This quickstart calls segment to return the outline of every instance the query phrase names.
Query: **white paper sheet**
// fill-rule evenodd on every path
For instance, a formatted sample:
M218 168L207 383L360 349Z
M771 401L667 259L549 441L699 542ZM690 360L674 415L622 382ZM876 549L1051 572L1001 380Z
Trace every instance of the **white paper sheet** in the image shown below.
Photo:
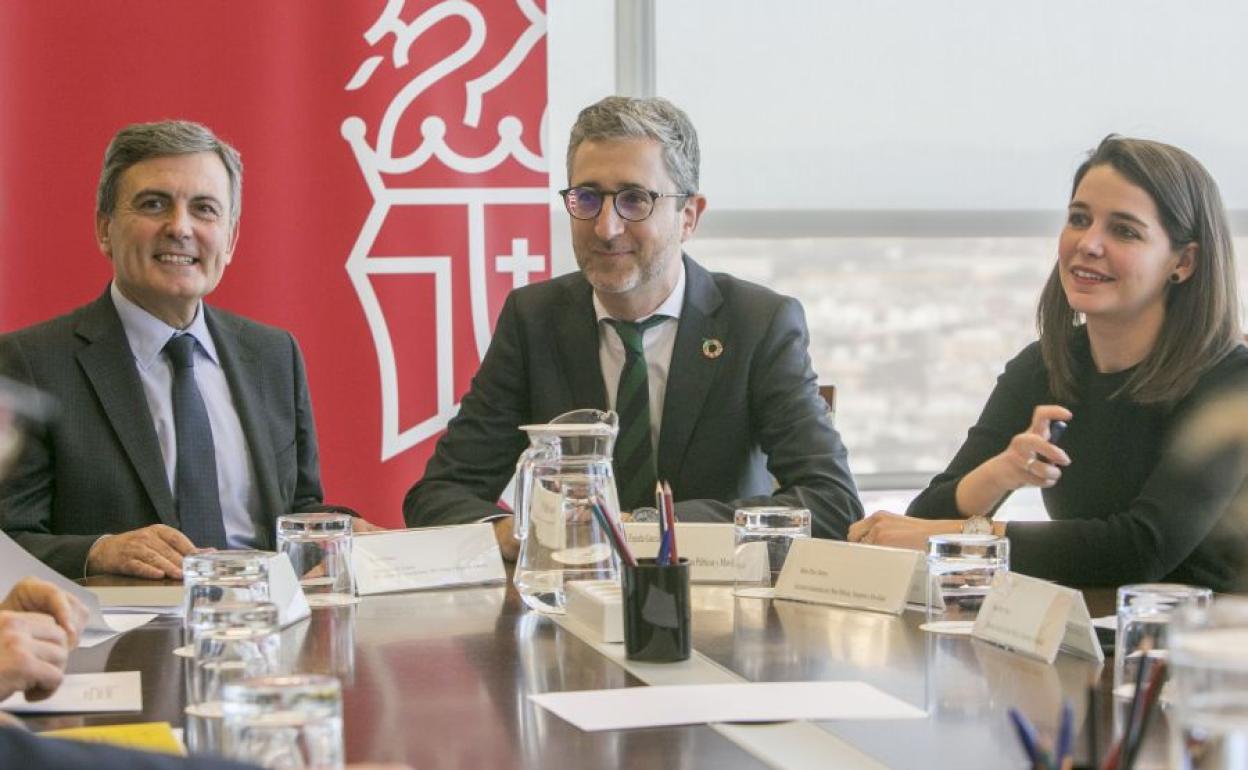
M0 531L0 598L6 596L13 586L24 577L31 576L50 582L78 598L89 609L89 617L83 635L82 646L93 646L121 633L103 615L98 597L89 590L69 580L37 559L4 533ZM155 615L147 615L145 620L123 629L128 630L151 620Z
M638 687L529 695L533 701L584 731L593 731L718 722L752 722L802 720L864 720L925 718L925 712L885 693L866 683L857 681L791 682Z
M141 675L139 671L68 674L52 697L31 703L27 702L23 693L17 693L0 703L0 710L18 713L75 713L127 711L132 712L142 711Z

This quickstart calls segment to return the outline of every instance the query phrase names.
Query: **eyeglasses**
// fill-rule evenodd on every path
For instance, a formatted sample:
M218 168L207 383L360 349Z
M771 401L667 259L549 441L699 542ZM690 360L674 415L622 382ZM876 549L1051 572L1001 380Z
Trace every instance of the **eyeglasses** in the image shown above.
M623 219L632 222L639 222L648 218L652 213L656 201L661 198L687 198L694 193L661 193L638 187L628 187L613 191L600 190L590 187L573 187L559 191L568 212L573 218L584 220L595 219L601 211L606 197L612 195L614 211Z

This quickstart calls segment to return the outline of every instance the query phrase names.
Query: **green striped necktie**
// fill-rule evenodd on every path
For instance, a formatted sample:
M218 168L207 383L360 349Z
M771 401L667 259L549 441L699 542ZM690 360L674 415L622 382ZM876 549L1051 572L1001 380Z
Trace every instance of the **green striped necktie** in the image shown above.
M646 330L668 319L668 316L654 315L644 321L634 322L605 319L615 330L622 341L626 356L619 383L615 405L620 425L614 451L614 469L620 506L623 511L631 511L643 506L652 505L657 475L651 431L648 374L644 351L643 336Z

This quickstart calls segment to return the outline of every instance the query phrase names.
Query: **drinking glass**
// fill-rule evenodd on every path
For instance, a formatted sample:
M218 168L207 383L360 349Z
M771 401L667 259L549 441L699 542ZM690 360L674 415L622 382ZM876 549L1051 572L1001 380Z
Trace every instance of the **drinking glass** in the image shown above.
M1116 700L1130 700L1134 693L1134 685L1141 665L1146 657L1162 659L1166 657L1169 624L1176 610L1190 603L1198 607L1207 607L1212 598L1212 592L1206 588L1176 584L1129 584L1119 588L1117 594L1117 631L1115 641L1113 693Z
M193 610L191 625L194 635L194 655L188 692L186 735L189 748L196 753L218 753L222 750L221 711L222 690L226 684L248 678L279 673L280 630L277 607L270 602L222 602L201 605Z
M927 561L929 575L926 630L947 633L969 633L997 573L1009 570L1009 541L1005 538L990 534L958 534L933 535L929 538ZM934 595L939 590L944 609L939 609L940 603Z
M770 598L774 596L774 588L794 539L811 537L811 514L807 509L780 507L754 507L735 510L734 533L736 576L733 592L735 596L758 598Z
M1186 606L1205 610L1213 597L1209 589L1179 584L1137 584L1119 587L1117 595L1117 631L1115 645L1112 700L1114 737L1120 737L1125 729L1132 706L1137 681L1142 673L1146 678L1153 665L1168 660L1170 623L1177 613ZM1134 765L1135 770L1160 770L1167 766L1166 730L1153 729L1143 736ZM1159 726L1162 717L1154 712L1148 721ZM1152 707L1156 712L1161 710L1160 699ZM1152 661L1145 670L1145 661ZM1164 678L1159 686L1167 685Z
M339 606L356 602L351 560L352 540L352 516L340 513L303 513L278 516L277 521L277 542L279 552L287 554L303 588L309 605L313 607Z
M268 563L273 554L269 552L250 550L220 550L187 555L183 558L184 592L183 616L184 646L174 651L184 658L193 656L191 620L195 609L201 605L225 602L264 602L270 600Z
M1206 606L1188 606L1176 613L1169 633L1171 689L1170 738L1170 767L1197 770L1240 770L1248 766L1248 599L1223 597Z
M267 768L343 768L344 755L341 688L337 678L321 675L262 677L228 685L224 689L223 713L226 751L228 758L254 763Z

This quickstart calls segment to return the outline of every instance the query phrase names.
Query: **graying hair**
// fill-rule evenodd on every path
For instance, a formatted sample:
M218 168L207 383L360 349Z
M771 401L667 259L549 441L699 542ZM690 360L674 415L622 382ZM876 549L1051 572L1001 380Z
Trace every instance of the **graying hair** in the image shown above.
M107 216L114 213L120 177L130 167L145 160L156 157L207 152L215 153L223 163L229 179L230 191L230 226L237 225L241 212L242 164L238 151L219 138L207 127L198 123L180 120L167 120L162 122L134 124L124 127L113 138L106 149L97 194L97 214Z
M609 96L581 111L571 131L567 154L567 169L570 178L574 155L582 142L627 139L653 139L661 145L665 167L677 188L675 192L694 193L699 189L700 154L696 130L685 112L667 100L659 97L645 98Z

